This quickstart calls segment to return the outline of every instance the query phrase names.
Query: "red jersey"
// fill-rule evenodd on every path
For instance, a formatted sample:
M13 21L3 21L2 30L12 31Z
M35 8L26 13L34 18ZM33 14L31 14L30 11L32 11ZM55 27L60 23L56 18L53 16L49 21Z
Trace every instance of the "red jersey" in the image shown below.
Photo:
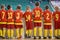
M8 16L7 20L8 18L8 22L14 22L14 11L12 10L7 10L7 16L8 14L7 18Z
M49 10L45 10L43 13L44 18L44 22L50 23L52 20L52 12Z
M38 7L37 7L33 9L34 20L41 20L42 16L42 9Z
M28 21L33 21L32 18L32 12L27 12L27 10L24 14L25 20Z
M24 13L20 10L16 10L15 13L15 22L19 22L18 23L22 22L23 14Z
M53 11L53 15L54 21L59 22L60 22L60 12L59 11L55 11L54 13Z
M0 23L1 21L1 13L0 14ZM0 11L1 12L1 9Z
M6 10L0 10L0 12L1 22L6 22L7 21L7 17Z

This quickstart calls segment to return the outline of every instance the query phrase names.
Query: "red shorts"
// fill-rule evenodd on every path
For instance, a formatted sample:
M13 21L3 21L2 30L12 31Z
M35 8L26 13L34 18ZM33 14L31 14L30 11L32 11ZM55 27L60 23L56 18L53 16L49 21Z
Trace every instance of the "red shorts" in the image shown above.
M41 23L42 25L41 21L40 23L34 22L34 27L38 27L36 26L41 27Z
M14 24L8 24L7 27L7 29L14 29L15 28Z
M24 26L22 25L15 25L15 28L22 28Z
M56 29L60 29L60 22L55 22L54 25L55 30Z
M2 28L6 28L7 25L5 24L1 24Z
M26 22L26 28L27 30L32 29L33 29L33 23L31 22Z
M51 29L52 28L51 25L44 25L44 29Z
M0 29L2 29L2 25L0 23Z

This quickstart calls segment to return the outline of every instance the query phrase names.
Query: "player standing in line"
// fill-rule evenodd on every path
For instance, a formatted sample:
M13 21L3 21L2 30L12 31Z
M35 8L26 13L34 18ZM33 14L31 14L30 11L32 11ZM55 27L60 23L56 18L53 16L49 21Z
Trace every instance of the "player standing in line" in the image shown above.
M57 7L56 5L55 10L53 13L54 23L54 30L55 38L59 39L58 38L58 37L60 34L59 30L60 31L59 27L60 29L60 12L58 6Z
M52 12L50 11L48 5L47 7L46 5L45 10L43 13L44 21L44 25L43 23L44 27L44 39L48 38L46 37L52 38Z
M34 39L36 39L36 37L37 35L36 36L37 30L38 32L39 40L42 36L42 26L41 28L42 24L42 8L41 10L39 2L36 2L35 4L35 8L33 10L34 21L33 19L34 23ZM38 27L38 30L37 29Z
M59 29L58 33L59 33L58 35L60 40L60 24L59 25ZM60 13L60 8L59 11Z
M6 30L7 18L5 7L4 5L1 5L1 10L0 11L1 15L0 13L1 17L0 15L1 19L1 26L3 30L2 33L2 37L5 38Z
M20 38L22 36L23 32L23 24L22 23L23 13L21 9L21 5L18 5L16 11L14 12L15 14L15 22L16 34L16 38Z
M1 25L1 9L0 12L0 38L2 38L2 29L3 29Z
M7 19L7 30L8 38L13 38L14 32L14 11L13 11L11 6L9 4L7 7L8 11L7 9L7 16L8 14Z
M30 11L30 7L28 5L24 14L24 16L26 24L26 37L29 38L32 36L32 32L33 28L32 30L33 26L32 20L33 22L32 16L32 12Z

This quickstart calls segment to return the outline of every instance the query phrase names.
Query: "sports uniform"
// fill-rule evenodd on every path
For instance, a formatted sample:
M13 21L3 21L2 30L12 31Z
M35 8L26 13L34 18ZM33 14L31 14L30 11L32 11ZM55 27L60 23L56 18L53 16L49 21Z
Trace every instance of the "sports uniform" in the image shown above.
M55 37L56 37L60 36L60 11L55 11L53 12L54 24L54 31Z
M11 38L13 37L14 33L14 27L15 29L14 24L14 11L12 9L8 9L10 10L7 10L7 16L8 14L7 19L7 29L8 37Z
M16 34L17 34L16 37L18 38L22 36L23 30L23 22L22 24L23 12L21 10L17 10L13 13L15 13L15 22Z
M38 36L41 37L42 35L42 26L41 28L42 24L42 9L40 7L36 7L33 9L33 13L34 19L33 17L34 25L34 35L36 38L37 34L36 35L37 31L37 27L38 29L38 33L39 31Z
M1 25L1 9L0 12L0 35L2 38L2 29L3 29Z
M44 37L48 37L48 35L51 39L52 35L52 12L48 9L46 9L43 13L44 21L43 26L44 24Z
M3 35L1 36L5 37L6 32L6 28L7 20L6 10L1 9L3 10L0 11L1 15L0 13L1 17L1 26L3 30L3 34L2 32Z
M32 12L28 11L27 10L24 14L24 16L26 24L26 33L27 37L31 37L32 35L33 24L32 21L33 21L32 16Z

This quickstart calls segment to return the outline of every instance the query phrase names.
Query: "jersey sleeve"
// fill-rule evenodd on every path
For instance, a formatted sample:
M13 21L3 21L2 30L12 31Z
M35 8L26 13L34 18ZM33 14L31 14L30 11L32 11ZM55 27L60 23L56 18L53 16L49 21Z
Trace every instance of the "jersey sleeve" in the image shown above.
M25 12L23 15L23 18L25 18Z
M44 11L42 15L44 18L45 11Z
M35 9L32 10L32 15L34 15L34 13Z
M1 9L0 11L0 22L1 20Z
M14 19L16 19L16 11L14 11Z
M43 11L41 7L40 9L41 15L43 15Z
M21 18L23 18L24 14L23 16L23 12L21 12Z
M15 11L13 11L13 19L15 19Z
M52 13L52 17L54 20L54 15L55 15L53 11Z

